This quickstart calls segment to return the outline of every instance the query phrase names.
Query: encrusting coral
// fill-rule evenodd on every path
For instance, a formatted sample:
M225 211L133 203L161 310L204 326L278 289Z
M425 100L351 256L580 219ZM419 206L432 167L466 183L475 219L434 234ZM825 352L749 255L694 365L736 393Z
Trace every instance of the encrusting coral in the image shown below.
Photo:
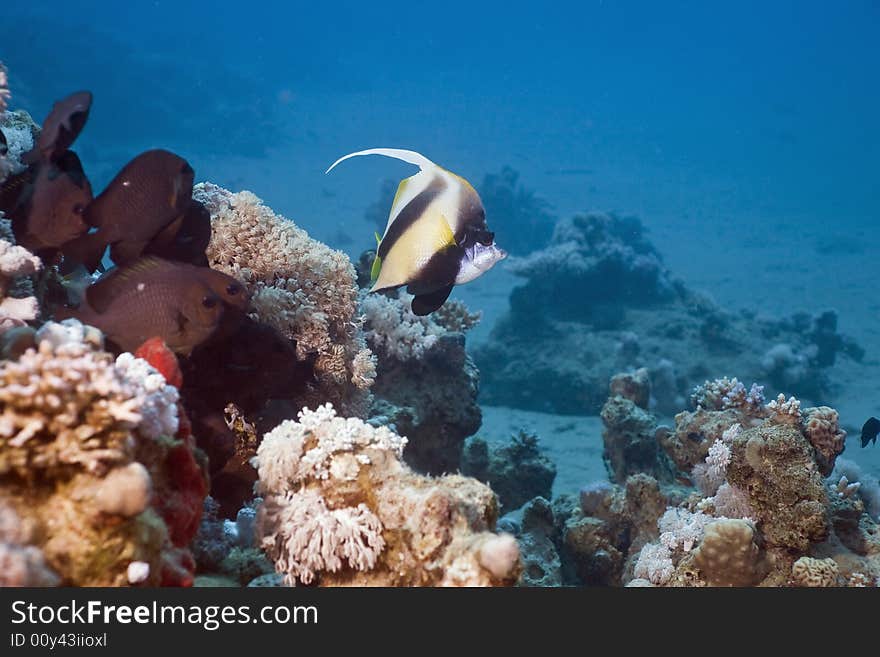
M385 427L375 428L358 419L338 417L330 403L313 410L303 409L297 421L287 420L265 435L254 460L260 476L257 488L264 500L258 515L258 531L262 545L290 584L405 586L410 585L438 585L465 586L509 584L515 582L519 571L518 549L512 536L492 534L498 509L493 492L474 480L456 475L433 478L414 473L400 460L406 441Z
M193 564L186 547L194 533L206 488L204 477L195 463L189 438L181 433L175 388L166 384L164 377L146 363L126 353L117 359L103 350L100 333L71 319L60 324L49 322L35 332L34 343L18 360L0 362L0 507L10 508L28 528L28 546L36 548L64 585L123 585L131 583L130 572L137 574L137 583L176 585L191 583Z
M375 365L363 337L357 311L358 293L353 266L346 255L312 239L292 222L276 214L251 192L234 193L209 183L200 183L194 187L194 198L204 204L212 215L212 236L206 253L211 266L233 276L244 283L252 295L251 306L256 319L275 328L287 338L294 341L299 358L314 358L316 388L306 401L331 402L348 414L362 416L366 414L369 388L373 381Z

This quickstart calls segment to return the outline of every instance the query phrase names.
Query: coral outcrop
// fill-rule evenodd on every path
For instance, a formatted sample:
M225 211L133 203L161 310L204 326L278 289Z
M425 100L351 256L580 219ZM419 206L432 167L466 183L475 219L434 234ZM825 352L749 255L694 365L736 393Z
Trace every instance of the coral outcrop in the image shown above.
M766 404L757 385L747 390L736 379L723 379L707 382L695 392L696 411L677 414L675 427L660 442L683 476L688 476L698 489L667 509L657 522L660 537L642 545L631 578L623 577L629 586L806 586L865 585L877 581L880 543L878 528L859 493L860 485L835 472L827 481L823 477L842 449L844 433L838 428L836 411L827 407L802 410L799 399L780 395ZM861 473L849 471L855 479Z
M338 417L329 403L313 411L304 408L297 421L287 420L263 437L255 461L260 476L258 490L264 499L257 518L260 543L290 584L406 586L411 585L439 585L466 586L512 584L519 574L519 551L512 536L492 534L498 509L493 492L477 481L454 474L435 479L414 473L400 460L406 440L384 427L375 428L358 419Z
M42 325L33 338L37 347L26 350L18 360L0 362L0 507L10 510L4 517L20 519L19 544L33 555L30 563L37 563L36 549L62 585L190 584L193 564L186 547L195 532L206 486L202 472L193 459L192 444L179 431L177 392L149 364L126 353L117 360L101 349L101 334L72 320ZM181 509L178 503L187 499L196 509ZM181 475L188 466L189 476Z
M559 222L548 247L508 265L524 282L510 293L510 311L493 328L489 341L475 351L475 361L483 372L482 400L486 403L539 411L574 414L598 414L605 401L609 381L616 372L646 368L653 386L649 410L668 417L681 410L691 390L701 382L734 371L768 384L768 393L788 392L807 400L827 400L833 391L835 354L860 362L865 351L837 329L837 315L832 311L775 319L722 307L703 295L688 288L667 269L638 219L610 214L590 213Z
M649 474L662 481L670 481L674 478L675 470L660 447L665 431L663 427L658 427L655 418L646 410L650 393L650 386L645 370L613 376L610 385L611 394L602 408L600 415L603 422L603 459L611 481L623 484L629 475L640 473Z
M550 499L554 480L556 475L556 468L552 461L542 454L539 447L538 437L522 431L512 437L509 443L497 445L490 445L480 437L471 438L466 445L462 460L461 470L463 474L473 477L488 484L497 495L502 513L518 508L531 499L538 497Z
M368 403L368 391L374 377L374 363L363 337L357 312L358 291L353 266L346 255L312 239L292 222L276 214L251 192L232 193L208 182L195 185L194 198L205 205L211 213L212 236L206 253L211 266L244 282L250 292L254 318L274 328L294 343L299 358L314 358L315 383L304 397L303 402L333 403L347 414L365 416Z
M458 471L464 440L478 430L482 421L482 414L476 398L479 390L479 373L465 349L465 334L440 325L433 316L416 317L409 308L410 295L400 294L399 298L373 294L365 296L361 304L365 319L365 336L377 359L371 424L393 424L397 431L410 438L403 456L409 464L419 471L434 474ZM461 305L444 317L451 325L464 327L472 322L472 315Z

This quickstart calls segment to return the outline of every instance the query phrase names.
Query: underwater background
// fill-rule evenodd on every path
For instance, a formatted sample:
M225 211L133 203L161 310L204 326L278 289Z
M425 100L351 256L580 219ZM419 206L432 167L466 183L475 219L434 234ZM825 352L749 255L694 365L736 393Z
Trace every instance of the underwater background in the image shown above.
M247 189L317 239L357 260L384 224L395 186L412 168L383 158L364 158L324 175L328 166L344 153L374 147L413 148L472 182L481 194L496 241L512 257L451 294L483 317L467 334L467 350L480 370L482 422L477 435L498 446L524 430L557 469L552 493L570 493L607 476L600 413L609 380L571 383L567 369L540 347L583 367L648 368L654 393L646 406L665 424L688 405L692 386L727 375L766 386L767 398L796 393L806 405L835 407L848 434L843 458L859 465L866 484L880 478L880 445L860 446L861 426L880 411L880 301L877 294L880 245L880 6L875 2L621 2L536 3L288 2L232 3L13 0L4 4L0 60L8 67L13 109L27 109L38 121L58 98L82 87L96 98L77 151L97 193L135 153L160 146L180 154L195 168L197 178L235 191ZM576 275L551 263L551 249L571 233L553 226L590 215L607 242L650 259L657 293L642 296L640 282L603 294L604 279ZM706 314L657 315L669 287L691 308L712 306ZM531 281L543 267L556 272L552 292ZM703 336L699 354L687 342L690 334Z

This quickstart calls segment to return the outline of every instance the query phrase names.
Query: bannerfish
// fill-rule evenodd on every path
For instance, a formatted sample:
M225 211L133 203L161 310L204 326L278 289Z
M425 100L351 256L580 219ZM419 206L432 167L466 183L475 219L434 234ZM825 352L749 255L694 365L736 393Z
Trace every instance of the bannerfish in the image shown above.
M86 233L88 228L83 216L86 208L92 199L92 189L77 155L72 151L66 151L56 162L41 162L34 166L30 182L24 185L13 208L3 208L12 221L12 227L17 243L44 258L51 258L62 245Z
M877 437L880 432L880 420L874 417L870 417L863 425L861 433L861 447L866 448L869 442L876 444Z
M420 167L419 173L400 181L390 212L384 234L378 241L377 254L373 264L371 292L404 286L413 295L412 310L416 315L427 315L442 306L449 296L454 286L470 282L489 270L508 254L496 246L493 233L488 230L483 205L475 189L467 180L437 165L417 152L397 149L377 148L352 153L340 158L328 168L327 173L344 160L357 156L376 154L398 159Z
M242 288L236 279L216 271L148 256L139 259L130 265L114 268L86 289L83 303L77 308L62 309L55 313L57 318L72 317L102 330L109 340L121 350L133 352L149 338L160 337L177 354L188 355L196 347L211 338L222 324L229 308L221 291L231 286ZM245 314L232 311L231 315Z
M194 176L194 171L186 160L166 150L154 149L140 154L127 164L85 210L84 217L89 226L95 230L65 245L63 249L64 255L94 271L99 265L105 249L110 245L110 256L116 265L126 265L139 257L153 240L176 220L180 221L190 206Z
M211 236L211 222L210 213L204 205L196 200L192 200L188 209L181 217L173 222L146 246L144 254L156 255L163 258L205 267L209 266L206 252Z
M26 164L33 164L39 161L49 162L56 161L70 148L80 133L87 121L92 101L92 93L87 91L80 91L72 94L54 104L52 109L43 123L40 134L33 148L22 156L21 161Z

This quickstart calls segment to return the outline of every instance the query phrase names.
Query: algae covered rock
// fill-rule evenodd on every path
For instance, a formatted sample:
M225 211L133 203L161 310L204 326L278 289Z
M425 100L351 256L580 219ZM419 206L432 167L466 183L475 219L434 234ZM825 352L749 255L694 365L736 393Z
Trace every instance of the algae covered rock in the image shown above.
M748 494L749 502L759 522L762 533L769 546L783 547L802 552L806 551L811 543L823 540L829 532L828 501L823 480L819 472L810 443L793 425L768 424L741 432L733 441L731 447L731 460L727 471L728 481Z

